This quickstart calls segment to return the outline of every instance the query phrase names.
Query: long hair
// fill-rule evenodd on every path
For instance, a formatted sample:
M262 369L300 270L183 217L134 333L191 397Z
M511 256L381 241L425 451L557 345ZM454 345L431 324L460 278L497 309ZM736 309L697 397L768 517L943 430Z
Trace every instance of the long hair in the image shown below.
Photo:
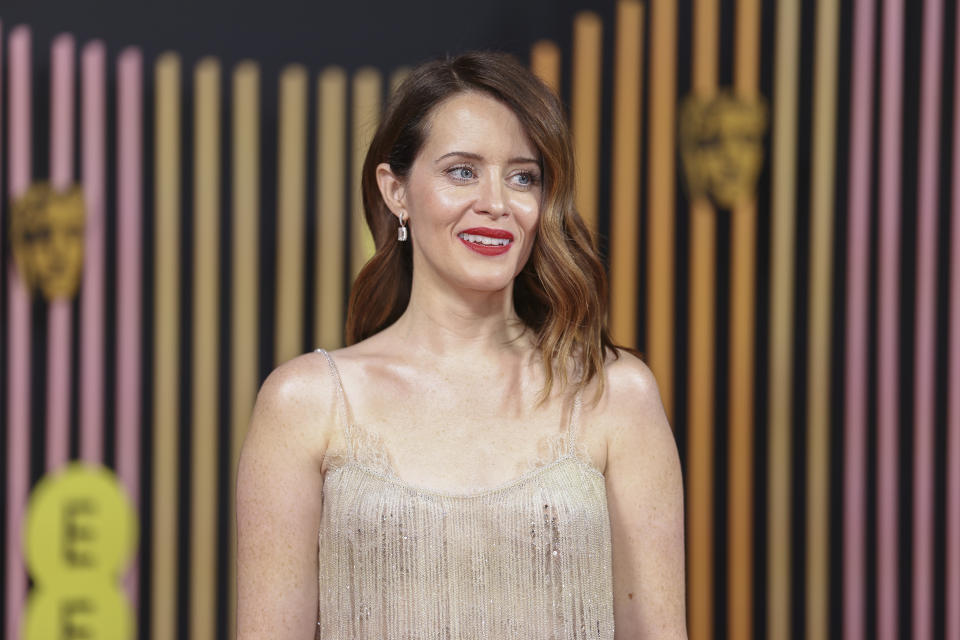
M617 354L605 325L607 306L607 279L590 232L574 207L574 158L570 132L562 106L553 91L507 53L477 52L426 63L415 68L392 96L363 164L361 187L365 216L375 241L376 251L360 272L351 290L346 329L347 344L352 344L381 331L399 318L409 302L413 267L411 243L396 241L396 220L383 201L376 179L376 167L386 161L395 175L405 179L428 134L429 116L440 103L455 95L471 91L485 93L511 108L539 153L544 189L538 229L529 259L514 282L514 307L519 317L534 333L536 346L545 368L545 381L540 400L547 399L555 382L563 389L570 383L581 389L602 372L607 350ZM600 374L596 400L603 394L604 380Z

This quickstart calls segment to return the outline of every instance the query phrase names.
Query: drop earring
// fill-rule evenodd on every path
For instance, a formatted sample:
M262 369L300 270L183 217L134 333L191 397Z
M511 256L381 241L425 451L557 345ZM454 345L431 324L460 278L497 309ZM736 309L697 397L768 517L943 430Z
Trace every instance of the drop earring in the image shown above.
M399 225L397 238L399 242L404 242L408 240L408 230L405 224L404 218L402 214L399 217Z

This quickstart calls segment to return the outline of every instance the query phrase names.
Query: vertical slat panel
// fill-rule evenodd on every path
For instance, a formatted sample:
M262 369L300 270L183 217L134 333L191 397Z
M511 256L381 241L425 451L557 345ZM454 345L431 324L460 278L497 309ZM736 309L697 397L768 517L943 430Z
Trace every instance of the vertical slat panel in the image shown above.
M643 5L639 0L620 0L617 5L613 130L617 133L613 138L610 250L611 258L610 330L615 343L636 347L639 246L637 246L640 214L640 182L635 172L640 165L641 131L641 97Z
M602 22L597 14L586 10L575 15L573 29L572 93L571 123L577 161L575 205L578 212L592 232L597 232L598 214L600 126L600 117L603 73L602 64Z
M6 638L17 637L23 607L26 601L27 581L22 555L22 526L29 486L30 406L30 337L31 315L29 294L24 281L12 263L5 266L8 280L7 418L7 467L6 598ZM8 180L9 200L19 197L30 187L32 159L31 70L31 32L27 26L17 26L9 33L9 61Z
M306 115L308 74L303 66L296 65L285 68L280 78L278 173L277 258L276 350L275 363L284 362L301 353L303 334L304 248L306 177Z
M777 8L772 150L771 254L768 413L768 537L767 580L768 586L767 637L789 640L790 636L791 474L790 446L792 426L792 362L794 295L796 168L795 150L797 140L800 6L798 0L784 0Z
M714 446L715 350L714 331L716 311L715 275L716 271L716 212L711 204L703 198L691 202L690 245L689 340L688 388L689 392L688 463L688 549L690 589L689 596L691 637L701 640L707 640L713 636L713 537L714 516L713 493ZM715 0L696 0L694 4L692 90L699 99L711 99L717 92L719 32L719 3Z
M412 68L405 66L401 66L391 72L389 80L389 91L390 95L394 94L402 83L407 78Z
M946 511L946 589L945 598L946 622L946 637L951 638L960 637L960 46L956 46L954 68L952 180L952 214L950 224L951 236L949 264L949 275L948 360L947 404ZM960 12L958 10L954 34L960 34Z
M180 309L179 298L180 263L181 149L181 67L179 57L171 52L159 56L154 68L155 122L154 138L155 156L154 290L153 449L152 559L151 564L151 640L174 640L177 628L177 567L179 446Z
M675 215L675 148L677 48L677 7L675 2L656 2L650 4L650 103L649 121L656 124L650 127L648 148L647 265L646 333L644 347L648 363L657 380L668 419L672 421L674 417L674 385Z
M46 469L51 471L66 463L69 456L69 427L72 326L72 301L68 299L50 300L47 319L48 325L46 407ZM51 47L50 183L54 191L65 191L73 182L74 137L73 124L75 88L74 77L75 46L73 37L69 33L55 37Z
M813 640L828 637L829 561L829 446L831 362L831 311L833 268L833 248L836 111L839 23L839 0L819 0L817 5L814 71L814 104L811 161L811 229L809 275L807 400L807 431L806 624L806 638Z
M539 40L532 45L530 55L530 64L532 72L553 89L555 93L559 94L560 90L561 66L561 53L559 47L553 42L549 40Z
M117 290L116 355L117 359L116 418L116 464L119 478L126 489L133 505L139 510L140 484L140 429L141 311L142 159L142 56L138 49L131 48L123 51L117 59L117 112L118 116L117 127ZM127 592L132 603L138 603L139 581L139 553L131 564L126 582Z
M232 253L230 366L231 430L230 502L229 519L228 611L227 616L228 638L236 636L236 548L237 544L235 492L237 467L240 451L252 410L258 382L258 289L259 251L258 247L260 156L259 123L259 69L255 62L244 61L233 70L232 87Z
M923 22L918 183L918 217L916 254L917 258L914 345L914 435L912 625L914 638L933 638L933 627L934 475L934 466L937 310L937 253L940 116L941 95L940 91L944 9L942 0L928 0L924 3Z
M373 68L364 68L357 71L353 79L353 105L351 199L351 281L355 278L365 263L374 254L374 245L372 235L365 222L360 188L362 168L367 149L379 123L381 94L381 74Z
M219 264L220 170L220 65L215 58L204 58L194 69L194 246L192 365L192 449L190 546L191 588L189 627L191 638L213 638L215 633L216 591L215 575L216 557L216 510L218 414L217 408L218 388L218 310L219 298L218 275Z
M341 346L343 342L345 252L344 247L345 222L347 218L346 201L346 176L344 159L346 155L346 100L347 78L342 68L330 67L322 72L318 81L318 160L317 193L318 213L317 267L316 318L317 324L315 342L329 350Z
M866 536L866 445L868 384L868 357L869 243L871 200L871 159L873 152L874 31L875 9L873 0L857 0L854 8L853 31L853 61L850 124L847 255L847 301L845 339L844 453L843 460L844 475L843 562L843 637L855 640L863 639L865 606L863 581L866 559L864 540Z
M84 262L80 299L79 390L79 406L80 458L89 463L99 463L103 456L104 393L104 352L105 249L106 101L106 51L103 41L92 41L82 48L82 180L85 209L85 239Z
M754 371L756 247L757 205L756 198L752 196L734 207L731 219L731 258L729 400L729 480L728 594L729 604L728 628L730 638L752 638L753 510ZM738 97L749 102L759 101L760 24L761 8L759 0L741 0L737 4L736 15L735 87Z
M903 0L886 0L883 4L882 68L880 118L880 139L878 287L878 318L877 460L876 475L877 497L877 634L883 640L891 640L898 636L899 488L899 396L901 391L899 377L899 306L901 199L901 148L904 6ZM856 577L862 590L864 576Z

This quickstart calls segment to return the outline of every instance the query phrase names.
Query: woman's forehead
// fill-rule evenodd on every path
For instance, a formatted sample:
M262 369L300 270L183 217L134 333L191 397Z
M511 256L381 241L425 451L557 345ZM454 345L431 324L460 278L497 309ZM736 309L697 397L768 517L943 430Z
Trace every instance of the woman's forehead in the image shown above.
M519 119L510 107L492 97L479 92L464 92L456 95L439 104L429 116L423 150L432 162L441 155L456 151L482 156L496 155L511 158L538 158L539 154L529 138Z

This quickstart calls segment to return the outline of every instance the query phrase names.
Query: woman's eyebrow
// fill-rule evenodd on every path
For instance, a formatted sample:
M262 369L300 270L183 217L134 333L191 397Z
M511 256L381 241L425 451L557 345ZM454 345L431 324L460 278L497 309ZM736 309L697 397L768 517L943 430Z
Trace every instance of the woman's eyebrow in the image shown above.
M449 157L460 157L478 161L483 159L481 155L475 153L463 151L452 151L442 155L435 160L436 163L438 163Z
M477 161L483 160L483 156L472 152L460 151L452 151L442 155L435 160L435 163L438 163L449 157L459 157ZM514 157L509 160L509 164L520 164L524 163L539 164L538 159L523 156L521 157Z

